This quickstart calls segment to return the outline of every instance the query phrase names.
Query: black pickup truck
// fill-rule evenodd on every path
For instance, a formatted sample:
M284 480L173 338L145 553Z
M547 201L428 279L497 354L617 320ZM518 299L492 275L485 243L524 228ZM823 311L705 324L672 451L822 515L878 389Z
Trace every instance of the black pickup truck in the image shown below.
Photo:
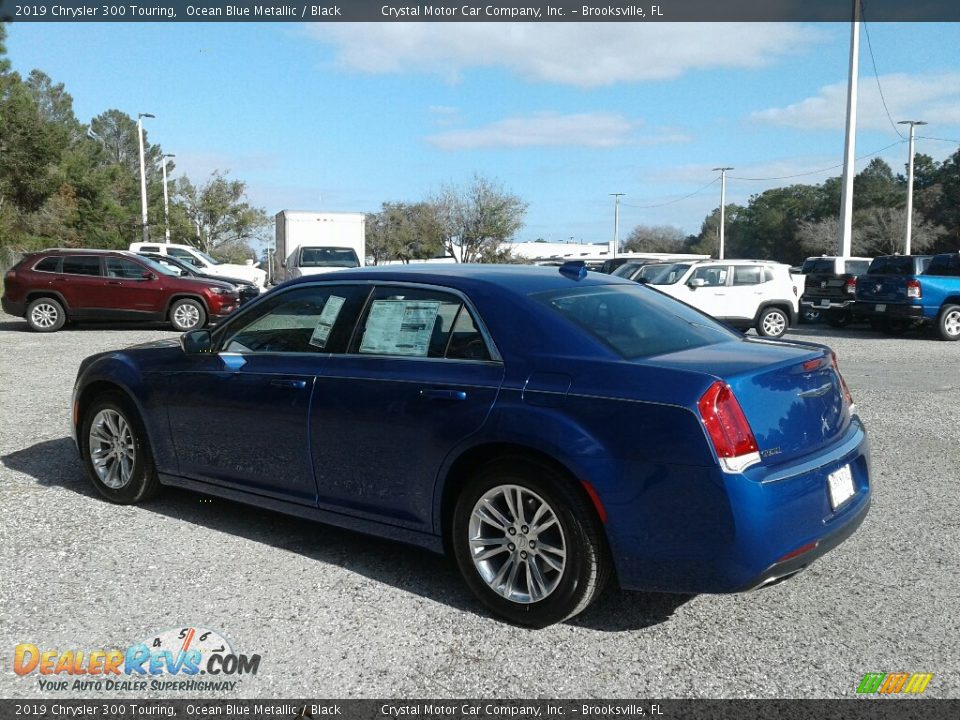
M819 312L821 318L833 327L843 327L854 319L853 308L855 300L857 276L866 273L871 262L872 258L822 256L809 258L804 262L801 272L806 276L805 289L800 301L801 314L809 317L812 313Z

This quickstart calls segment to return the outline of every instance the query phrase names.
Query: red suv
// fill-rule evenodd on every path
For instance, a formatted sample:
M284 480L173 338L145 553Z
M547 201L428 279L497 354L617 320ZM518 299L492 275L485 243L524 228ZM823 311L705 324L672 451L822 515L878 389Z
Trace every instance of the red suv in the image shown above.
M54 249L28 254L5 275L2 307L5 312L25 318L32 329L39 332L52 332L61 329L67 320L84 320L169 321L177 331L185 331L202 327L210 320L216 321L234 311L239 304L236 289L227 283L184 277L146 258L124 251Z

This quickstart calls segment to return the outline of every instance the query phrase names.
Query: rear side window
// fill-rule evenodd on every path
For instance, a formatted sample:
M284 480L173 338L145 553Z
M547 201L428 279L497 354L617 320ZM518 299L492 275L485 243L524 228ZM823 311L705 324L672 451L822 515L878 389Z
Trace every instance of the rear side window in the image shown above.
M358 329L351 351L363 355L481 360L490 360L490 352L469 310L459 296L439 291L412 288L383 286L376 289Z
M60 257L49 257L45 258L35 265L34 270L42 272L59 272L59 268L61 259Z
M763 269L759 266L750 266L738 265L734 267L734 272L733 285L755 285L764 282L764 276Z
M942 255L934 256L924 274L942 276L960 276L960 254Z
M644 286L615 286L611 285L574 288L540 293L531 296L602 342L624 358L631 359L653 356L735 340L742 337L692 308Z
M99 256L66 256L63 258L62 273L67 274L94 276L101 276L101 265Z
M141 246L137 252L144 253L148 252L157 253L162 252L158 246Z

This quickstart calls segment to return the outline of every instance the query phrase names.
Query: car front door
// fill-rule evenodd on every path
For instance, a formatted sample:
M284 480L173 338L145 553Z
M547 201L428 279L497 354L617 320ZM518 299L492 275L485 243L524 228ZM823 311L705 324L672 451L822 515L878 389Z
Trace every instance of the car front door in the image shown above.
M215 353L186 356L185 366L169 376L165 391L171 432L179 467L180 476L310 506L316 506L317 492L309 446L308 420L315 379L328 360L331 342L346 343L369 288L315 285L287 289L230 322L215 334Z
M359 323L347 353L331 355L318 378L310 425L320 507L430 533L433 529L433 493L442 464L449 454L482 426L496 398L503 376L503 366L474 312L462 296L450 291L395 285L377 286Z
M156 314L165 310L165 294L158 277L146 267L130 259L117 257L105 257L107 299L111 307L125 311Z
M687 292L683 292L679 297L687 303L697 308L715 318L724 318L729 317L730 307L728 281L730 270L729 266L723 265L711 265L696 268L687 280Z

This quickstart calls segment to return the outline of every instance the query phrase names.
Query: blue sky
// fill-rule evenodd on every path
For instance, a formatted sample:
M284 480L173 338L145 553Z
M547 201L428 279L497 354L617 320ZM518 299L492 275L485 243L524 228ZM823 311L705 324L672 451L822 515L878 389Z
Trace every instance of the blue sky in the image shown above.
M692 234L719 200L718 182L687 198L717 177L710 168L729 165L728 202L745 203L752 193L796 182L819 183L840 169L784 180L761 180L820 170L841 163L850 29L846 24L730 24L366 23L350 24L224 23L20 23L8 25L8 53L16 70L42 69L72 94L77 115L83 122L110 108L157 115L145 121L150 140L176 156L177 170L198 182L218 168L247 183L250 200L271 214L281 210L372 212L386 201L418 201L437 193L445 183L467 184L476 173L492 178L530 203L520 240L601 242L613 238L613 192L622 192L621 239L637 224L670 225ZM917 134L952 141L918 140L916 149L941 160L960 147L960 24L867 24L884 98L894 120L921 119L931 123ZM861 31L858 157L898 143L879 154L899 171L908 156L881 103L865 31Z

